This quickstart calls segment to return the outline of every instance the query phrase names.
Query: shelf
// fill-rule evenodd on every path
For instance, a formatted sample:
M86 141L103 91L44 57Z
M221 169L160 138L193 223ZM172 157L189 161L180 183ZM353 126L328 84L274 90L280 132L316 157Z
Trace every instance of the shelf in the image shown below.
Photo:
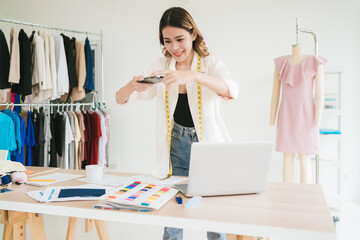
M342 113L342 110L338 109L324 108L324 113L327 114L338 115L342 115L343 111Z
M321 158L320 157L319 162L324 164L328 166L336 167L336 168L340 169L341 165L340 163L340 159L325 159ZM317 160L315 158L311 158L312 162L313 161Z
M342 134L320 134L320 138L323 138L337 140L341 140L342 138Z

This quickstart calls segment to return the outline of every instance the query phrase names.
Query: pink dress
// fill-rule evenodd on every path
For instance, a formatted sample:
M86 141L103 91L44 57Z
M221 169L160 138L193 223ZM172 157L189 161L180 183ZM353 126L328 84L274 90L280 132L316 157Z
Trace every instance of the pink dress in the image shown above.
M279 75L279 79L282 84L282 95L278 115L277 126L276 149L277 152L304 154L318 154L319 150L319 130L315 123L315 106L313 94L314 79L315 79L317 72L318 64L325 64L327 60L318 56L308 55L302 62L296 65L291 65L289 61L289 56L284 56L274 59L276 69Z

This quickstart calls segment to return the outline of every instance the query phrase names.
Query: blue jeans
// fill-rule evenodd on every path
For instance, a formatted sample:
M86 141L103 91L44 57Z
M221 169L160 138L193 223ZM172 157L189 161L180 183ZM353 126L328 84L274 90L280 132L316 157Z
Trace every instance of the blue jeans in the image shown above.
M184 127L174 122L174 124L171 135L171 146L170 155L172 167L172 171L173 175L184 176L188 176L189 172L191 145L194 142L198 142L198 138L194 127ZM164 231L163 240L183 240L183 229L165 227ZM207 232L207 236L208 240L226 240L226 234L222 233Z

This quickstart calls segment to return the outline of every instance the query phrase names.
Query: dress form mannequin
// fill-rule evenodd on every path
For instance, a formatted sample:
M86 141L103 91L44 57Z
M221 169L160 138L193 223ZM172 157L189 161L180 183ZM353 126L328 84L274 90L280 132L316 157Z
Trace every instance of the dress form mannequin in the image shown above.
M315 107L315 114L314 123L318 128L321 122L324 100L323 82L324 80L323 74L324 76L323 64L319 64L317 68L317 72L316 76L314 80L315 84L315 96L316 100ZM281 84L278 71L275 68L273 87L272 97L271 101L270 124L272 126L274 126L276 117L278 111L280 94ZM300 162L300 183L311 183L312 176L311 171L311 154L298 154ZM294 162L296 153L288 153L284 152L283 173L283 182L294 182L295 168ZM293 45L292 48L292 53L288 59L290 65L296 65L301 63L308 56L304 53L302 45Z

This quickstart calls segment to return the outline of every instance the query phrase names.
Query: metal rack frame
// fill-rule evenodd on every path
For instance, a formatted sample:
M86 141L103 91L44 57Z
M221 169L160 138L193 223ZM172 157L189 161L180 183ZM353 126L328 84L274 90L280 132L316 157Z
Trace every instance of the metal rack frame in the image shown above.
M296 22L296 44L294 45L298 45L299 43L299 32L311 34L313 36L314 40L314 44L315 50L314 49L315 55L318 55L318 39L316 34L311 30L305 29L300 27L299 20L297 17Z

